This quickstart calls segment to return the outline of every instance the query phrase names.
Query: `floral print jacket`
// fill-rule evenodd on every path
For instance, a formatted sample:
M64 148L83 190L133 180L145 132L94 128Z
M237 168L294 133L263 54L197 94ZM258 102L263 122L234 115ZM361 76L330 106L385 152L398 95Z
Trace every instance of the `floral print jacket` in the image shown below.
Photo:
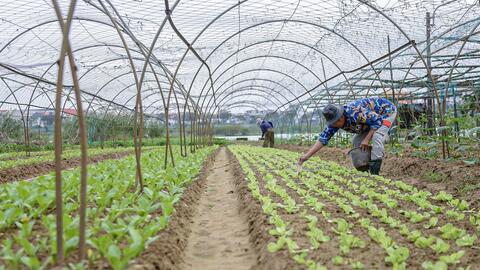
M344 106L344 114L346 118L345 125L341 128L347 132L356 133L361 133L370 129L377 129L381 127L384 119L385 119L397 111L395 105L386 98L372 97L370 98L365 98L354 101ZM327 145L330 138L340 129L328 126L319 135L319 140L323 145Z

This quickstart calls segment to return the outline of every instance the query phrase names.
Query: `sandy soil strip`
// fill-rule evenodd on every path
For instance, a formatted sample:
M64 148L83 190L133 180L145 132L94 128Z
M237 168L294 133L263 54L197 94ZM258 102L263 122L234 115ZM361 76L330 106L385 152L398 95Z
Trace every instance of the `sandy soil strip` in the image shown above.
M192 232L189 237L184 257L184 262L181 268L185 270L196 269L208 270L211 269L229 269L233 270L250 269L256 265L256 256L254 250L249 241L249 230L245 218L240 213L240 204L234 192L234 175L230 160L225 148L222 148L216 157L213 166L209 171L206 181L206 188L198 204L197 212L193 219L192 227Z

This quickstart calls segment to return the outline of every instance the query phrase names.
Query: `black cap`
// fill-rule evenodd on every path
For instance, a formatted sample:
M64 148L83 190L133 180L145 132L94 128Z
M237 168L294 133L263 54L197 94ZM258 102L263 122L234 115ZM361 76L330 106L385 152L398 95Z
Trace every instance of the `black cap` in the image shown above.
M327 122L327 125L330 126L338 120L340 119L344 112L344 108L342 106L338 106L331 104L330 104L323 108L323 114Z

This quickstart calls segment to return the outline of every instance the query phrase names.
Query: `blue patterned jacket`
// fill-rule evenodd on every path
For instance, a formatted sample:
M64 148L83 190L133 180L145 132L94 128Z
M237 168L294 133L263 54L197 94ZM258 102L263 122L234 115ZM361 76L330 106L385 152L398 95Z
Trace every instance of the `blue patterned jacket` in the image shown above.
M377 129L381 127L384 119L388 118L392 113L396 113L396 109L395 105L385 98L373 97L369 98L365 98L354 101L344 106L344 115L346 118L345 125L341 128L348 132L359 134L370 129ZM327 145L330 138L340 129L328 126L319 135L319 140L323 145Z

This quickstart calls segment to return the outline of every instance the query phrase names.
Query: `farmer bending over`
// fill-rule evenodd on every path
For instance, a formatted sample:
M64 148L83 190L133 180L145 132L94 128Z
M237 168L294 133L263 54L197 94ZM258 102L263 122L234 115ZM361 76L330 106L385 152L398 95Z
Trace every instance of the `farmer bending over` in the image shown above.
M274 143L274 134L273 123L269 121L262 120L261 118L257 118L257 126L258 124L262 132L262 134L261 138L264 138L263 147L272 147L273 149Z
M368 164L368 168L371 174L379 174L384 154L384 144L388 136L388 132L391 128L397 114L397 110L393 103L384 98L373 97L371 98L365 98L354 101L344 106L338 106L330 104L323 109L323 114L327 122L327 126L322 133L320 133L318 141L299 159L300 166L324 146L327 145L331 137L340 129L356 134L353 138L353 147L356 148L360 147L363 151L368 151L370 141L372 140L372 148L370 160ZM366 170L366 168L356 168L359 170Z

